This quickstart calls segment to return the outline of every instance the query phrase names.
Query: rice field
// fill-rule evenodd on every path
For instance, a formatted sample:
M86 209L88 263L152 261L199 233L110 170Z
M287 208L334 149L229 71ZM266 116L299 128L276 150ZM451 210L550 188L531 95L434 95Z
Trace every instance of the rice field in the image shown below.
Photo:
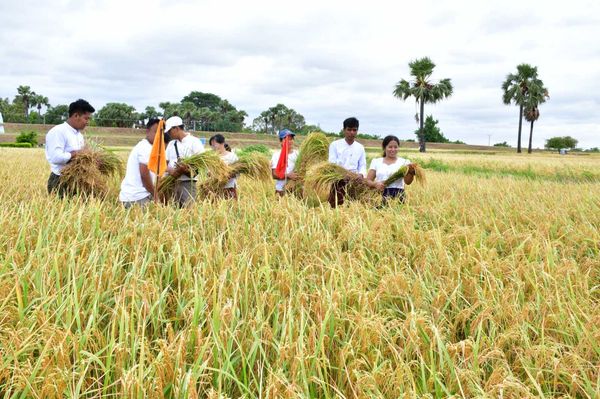
M406 204L379 209L353 202L337 209L307 206L295 197L276 198L271 184L239 178L239 201L204 201L194 208L181 210L162 206L126 211L117 203L118 183L115 179L105 200L60 200L45 193L48 169L42 149L0 149L0 396L7 398L417 398L600 398L600 204L599 157L561 157L550 155L474 155L443 153L412 154L406 157L426 165L432 158L450 169L427 169L427 185L410 185ZM489 174L464 173L464 166L484 166ZM505 175L494 170L528 170L528 176ZM572 178L553 179L557 171L569 172Z

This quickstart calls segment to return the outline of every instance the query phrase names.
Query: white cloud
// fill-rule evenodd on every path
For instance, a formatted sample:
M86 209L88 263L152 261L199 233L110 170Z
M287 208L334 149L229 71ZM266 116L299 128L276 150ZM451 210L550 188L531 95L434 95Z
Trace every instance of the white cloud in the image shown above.
M540 147L551 134L571 134L585 147L600 146L598 106L600 102L600 23L598 2L577 0L561 5L545 2L508 1L501 3L470 1L404 3L380 1L359 3L313 0L291 4L279 1L237 2L197 1L67 1L46 3L18 0L4 0L0 8L0 97L14 97L17 85L26 84L47 96L53 104L66 103L82 96L98 107L110 101L129 102L139 109L165 101L177 101L192 90L214 92L250 114L248 123L263 110L281 102L301 112L309 123L318 123L327 130L338 131L345 116L357 115L365 132L413 137L415 101L400 101L391 94L396 81L409 77L407 62L428 55L438 64L433 79L452 78L455 95L439 104L426 106L426 114L432 113L447 137L480 144L503 141L516 144L518 108L501 104L500 84L522 61L536 66L550 93L550 100L541 106L541 117L534 127L534 145Z

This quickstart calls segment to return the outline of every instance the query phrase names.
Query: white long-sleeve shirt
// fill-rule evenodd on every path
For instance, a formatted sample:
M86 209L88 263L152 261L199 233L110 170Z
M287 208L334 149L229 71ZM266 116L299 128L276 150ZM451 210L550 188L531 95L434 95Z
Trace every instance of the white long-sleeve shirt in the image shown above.
M349 171L362 174L364 178L366 175L366 153L363 145L355 141L350 145L342 138L331 143L329 147L329 162L342 166Z
M50 129L46 135L45 144L45 149L46 157L50 165L51 170L54 174L59 175L62 169L71 158L70 152L80 150L84 147L84 138L81 132L75 129L66 122L65 122Z

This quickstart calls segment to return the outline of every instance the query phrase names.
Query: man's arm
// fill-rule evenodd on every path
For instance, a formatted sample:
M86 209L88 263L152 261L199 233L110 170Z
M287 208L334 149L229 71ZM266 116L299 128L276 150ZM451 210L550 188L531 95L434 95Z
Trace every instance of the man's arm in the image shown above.
M360 174L364 177L366 177L367 173L366 164L366 154L364 149L363 147L361 156L360 156L357 169Z
M154 185L147 164L140 163L139 165L139 169L143 186L148 192L154 195Z
M50 162L56 164L66 164L78 151L67 152L65 149L63 137L56 131L53 132L49 132L46 136L46 140L45 144L49 157Z
M334 143L331 143L329 146L329 154L328 161L331 163L337 164L337 156L336 151L334 147Z

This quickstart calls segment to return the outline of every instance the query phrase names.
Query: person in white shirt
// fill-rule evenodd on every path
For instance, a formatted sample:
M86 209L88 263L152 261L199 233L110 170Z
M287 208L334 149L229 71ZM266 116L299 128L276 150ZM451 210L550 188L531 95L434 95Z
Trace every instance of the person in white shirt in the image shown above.
M84 138L82 132L88 124L92 114L95 110L87 101L80 99L69 105L69 117L65 122L50 129L46 135L45 142L45 149L46 157L50 165L51 172L47 184L47 189L49 193L56 193L61 197L67 194L66 190L60 183L60 177L61 171L65 166L84 146Z
M230 147L225 141L225 137L221 134L216 134L209 139L209 144L213 150L217 152L225 163L225 164L230 165L238 161L238 158L236 154L232 152ZM232 199L237 199L237 176L234 176L228 181L224 187L224 197Z
M413 181L415 173L415 165L408 160L397 156L400 142L397 137L391 135L385 137L382 143L383 153L383 157L373 159L370 166L367 177L368 185L383 192L383 202L385 205L389 198L399 198L402 203L405 199L405 194L404 190L405 184L410 185ZM404 177L393 182L386 187L383 182L403 166L408 166L408 171Z
M191 205L195 201L196 195L196 179L192 177L188 168L182 165L176 164L180 159L204 152L204 147L200 139L192 135L184 130L183 120L179 116L174 116L167 119L165 125L165 133L169 135L171 140L168 144L166 149L167 167L167 173L178 179L174 190L175 194L175 199L179 206L183 207Z
M343 121L343 130L344 138L332 142L329 147L329 162L342 166L347 170L360 175L366 178L366 153L363 145L355 141L355 139L358 133L359 123L358 119L351 117ZM344 180L332 186L328 201L332 208L342 204L346 195L346 189L347 181Z
M280 141L282 145L282 150L279 150L274 153L271 160L272 175L275 180L275 188L277 196L284 196L285 192L285 186L288 180L296 180L298 176L294 171L298 154L297 150L293 150L293 146L295 134L288 129L283 129L278 133ZM288 136L290 137L289 141L289 145L285 175L283 179L276 174L276 169L283 150L283 141Z
M119 195L119 199L126 209L136 205L144 207L153 200L155 193L155 176L148 168L148 164L150 157L159 119L153 118L148 121L146 128L146 138L140 141L132 150L128 158L126 173L121 185L121 190Z

